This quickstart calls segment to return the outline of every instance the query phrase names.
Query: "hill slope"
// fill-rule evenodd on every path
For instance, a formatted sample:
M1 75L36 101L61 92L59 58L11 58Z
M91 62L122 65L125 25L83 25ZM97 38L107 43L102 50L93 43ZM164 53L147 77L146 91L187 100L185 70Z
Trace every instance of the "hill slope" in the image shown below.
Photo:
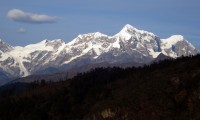
M165 60L161 62L152 64L153 65L136 68L129 68L125 69L117 68L100 68L92 70L91 72L79 74L72 79L54 83L46 83L43 79L41 83L33 83L28 85L22 90L17 89L17 87L10 87L1 94L0 99L0 120L8 120L6 119L14 120L61 120L65 119L74 120L132 120L136 119L143 120L187 120L191 119L194 120L200 120L200 110L200 55L192 57L185 57L174 60Z

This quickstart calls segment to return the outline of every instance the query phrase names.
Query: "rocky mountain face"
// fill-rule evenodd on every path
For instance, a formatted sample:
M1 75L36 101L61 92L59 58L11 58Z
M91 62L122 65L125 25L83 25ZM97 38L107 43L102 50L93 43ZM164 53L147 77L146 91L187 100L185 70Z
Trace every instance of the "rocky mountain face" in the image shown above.
M167 39L161 39L157 36L150 32L139 30L130 25L125 25L120 32L113 36L108 36L99 32L93 33L84 34L80 35L69 43L65 43L62 39L50 40L44 40L40 42L35 44L31 44L24 47L17 46L13 47L2 40L0 40L0 70L1 76L4 76L5 80L0 80L0 84L6 83L5 79L11 78L10 79L14 78L23 77L36 74L45 74L52 73L61 72L73 69L77 69L86 66L104 65L119 66L138 66L150 63L160 56L175 58L182 56L194 55L198 53L198 50L181 35L174 35Z

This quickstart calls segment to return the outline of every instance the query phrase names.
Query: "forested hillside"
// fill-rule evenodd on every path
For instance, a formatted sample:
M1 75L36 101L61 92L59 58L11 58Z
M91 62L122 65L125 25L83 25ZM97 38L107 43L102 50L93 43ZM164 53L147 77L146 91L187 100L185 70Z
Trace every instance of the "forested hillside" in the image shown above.
M160 62L154 63L149 66L147 66L136 68L133 67L124 69L118 68L98 68L86 73L79 74L74 78L54 83L48 83L43 80L40 83L36 82L29 84L18 83L0 88L0 120L199 120L200 118L200 55L195 55L197 56L183 57L173 60L165 60Z

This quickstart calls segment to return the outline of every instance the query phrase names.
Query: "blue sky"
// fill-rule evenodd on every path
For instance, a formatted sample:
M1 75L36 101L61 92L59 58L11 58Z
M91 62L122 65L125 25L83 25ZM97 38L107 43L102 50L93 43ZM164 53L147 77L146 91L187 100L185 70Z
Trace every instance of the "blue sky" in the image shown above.
M55 39L60 38L67 42L71 41L72 39L76 37L80 34L94 32L100 32L109 35L113 35L120 31L125 24L130 24L136 27L136 28L146 30L152 32L162 38L167 38L175 34L181 34L200 50L200 0L98 0L100 1L94 0L33 0L35 1L27 0L0 0L0 38L12 45L15 46L17 45L24 46L31 43L35 43L40 41L44 39Z

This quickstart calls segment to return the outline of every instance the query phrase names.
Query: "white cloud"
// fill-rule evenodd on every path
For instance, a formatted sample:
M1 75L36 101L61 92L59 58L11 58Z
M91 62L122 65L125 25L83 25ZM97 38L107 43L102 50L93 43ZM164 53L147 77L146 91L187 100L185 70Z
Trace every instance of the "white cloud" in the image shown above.
M37 14L25 12L21 10L17 9L13 9L9 11L8 10L7 16L9 19L20 22L35 23L53 23L57 21L57 17L54 17L46 15Z
M25 33L26 31L26 29L22 28L20 28L16 31L20 33Z

